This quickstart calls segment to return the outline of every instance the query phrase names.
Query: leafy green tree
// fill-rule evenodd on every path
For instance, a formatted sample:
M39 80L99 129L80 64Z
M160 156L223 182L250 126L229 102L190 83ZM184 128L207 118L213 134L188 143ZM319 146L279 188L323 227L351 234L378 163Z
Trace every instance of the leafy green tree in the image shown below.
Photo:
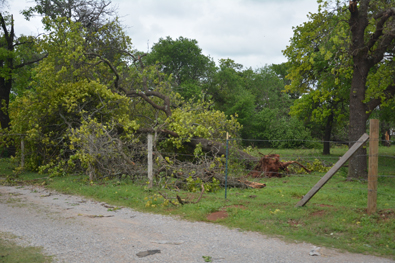
M253 96L254 110L250 119L245 122L246 124L243 128L244 137L249 139L266 140L272 140L268 143L257 143L263 146L289 148L296 147L289 141L295 139L306 140L306 136L289 138L290 133L286 132L274 123L277 122L284 123L288 123L287 127L290 128L289 124L296 124L298 121L289 116L289 109L293 101L289 94L283 92L284 88L284 81L273 69L273 65L255 69L257 70L248 69L241 72L241 76L243 77L245 89L249 91ZM299 126L294 128L300 129L301 121ZM282 143L278 143L281 139ZM303 141L301 144L305 144Z
M91 50L99 51L104 58L112 63L115 63L124 49L125 43L124 41L125 37L121 29L120 23L116 15L116 8L111 5L111 1L99 0L39 0L35 0L35 5L27 9L22 11L22 13L28 21L33 16L39 15L43 17L42 21L45 29L49 31L53 29L50 21L62 21L64 23L78 23L85 33L85 39ZM62 20L58 20L58 18L67 18Z
M2 130L10 127L10 121L8 109L9 105L11 91L13 90L14 82L16 74L22 74L20 70L39 61L46 56L42 55L34 51L32 47L36 42L36 38L23 36L17 37L14 28L14 20L12 15L9 15L5 12L0 12L0 25L1 29L0 36L0 99L2 107L0 111L0 122Z
M337 1L337 7L333 9L328 1L319 1L320 5L318 13L309 15L309 21L295 28L291 44L285 52L291 62L295 65L289 75L295 86L299 86L299 90L304 93L313 87L315 82L330 74L334 75L334 82L337 88L333 96L338 97L348 92L349 108L349 139L352 145L366 130L366 122L374 109L380 105L386 105L392 100L395 90L393 69L394 31L394 9L395 5L393 1L367 0L353 1ZM366 149L362 148L351 158L349 166L349 177L367 177L367 170ZM315 71L318 67L325 71ZM344 83L351 83L348 85L339 85ZM316 88L326 87L321 85Z
M177 91L184 97L188 99L194 96L197 97L201 96L202 87L208 80L215 68L215 64L210 57L204 55L196 40L182 37L182 36L175 40L168 36L165 38L160 38L158 42L153 45L151 51L146 58L146 64L152 64L159 63L163 72L168 75L172 74L174 80L177 85Z
M34 88L34 92L25 92L24 96L19 96L12 104L12 133L27 133L27 141L31 142L26 146L29 151L37 153L30 156L26 163L28 168L36 170L39 165L55 165L59 162L63 164L75 151L70 143L73 129L80 130L82 125L93 121L131 133L138 127L135 121L131 120L129 116L130 102L127 98L113 92L109 89L113 84L113 78L99 78L107 73L109 67L98 62L97 56L88 55L89 48L86 44L85 37L86 32L83 31L78 23L64 23L63 18L58 21L46 21L55 29L53 33L44 36L40 44L41 52L48 52L48 56L34 69L35 73L31 84ZM87 155L78 155L83 164ZM96 64L94 71L91 67Z
M328 61L320 50L325 50L329 44L325 40L313 35L301 36L302 29L310 31L314 27L313 22L311 26L306 24L294 35L294 40L288 48L283 52L291 59L288 63L289 78L292 80L286 87L286 91L298 94L299 98L295 100L294 104L291 108L290 114L303 120L305 124L315 131L315 136L323 140L323 154L330 154L330 143L333 131L336 126L342 126L348 114L348 88L350 85L350 80L336 73L336 65L340 63L339 59L334 58ZM311 53L306 53L307 59L300 57L300 52L307 51ZM301 70L301 66L300 60L303 60L304 66Z
M51 34L45 35L41 45L42 50L48 52L49 56L39 64L31 84L35 88L35 92L27 92L12 103L13 115L13 133L27 133L30 140L29 150L37 153L29 159L28 165L33 169L49 170L55 175L70 172L76 167L84 168L91 180L97 178L96 171L115 174L111 171L106 171L101 164L116 161L103 156L104 152L118 151L115 154L125 161L133 161L121 151L127 145L129 149L138 149L138 135L147 132L165 136L164 140L174 148L197 147L203 150L224 154L225 149L222 144L214 141L218 138L225 138L226 130L235 137L241 127L234 117L226 118L225 113L215 110L210 110L208 106L211 102L200 100L184 100L180 94L173 91L172 77L163 73L157 65L144 65L143 61L144 55L137 55L132 52L130 40L120 31L118 37L127 43L115 63L108 60L95 45L86 41L87 33L80 23L64 22L65 18L52 19L46 21L52 30Z
M246 70L242 72L242 76L246 79L246 88L254 94L255 100L256 110L261 110L264 108L268 108L272 109L276 108L280 110L280 114L287 115L294 99L290 93L284 92L284 88L286 80L274 70L275 66L271 65L267 66L259 68L254 71L250 69Z
M215 103L215 108L225 112L234 105L234 103L244 95L249 96L249 92L244 89L243 79L240 74L240 72L243 66L237 63L230 59L219 59L219 67L214 74L209 86L205 89L205 93L207 93L212 98Z
M332 137L334 130L338 129L347 123L348 111L348 105L347 100L342 100L334 96L326 96L322 94L323 90L317 89L311 91L308 93L303 95L295 101L293 106L291 106L290 114L304 121L306 127L307 127L314 132L316 138L319 138L323 140L323 154L326 155L330 154L330 145L334 138Z
M151 52L144 60L149 64L160 63L162 72L172 75L178 87L172 90L179 91L182 96L186 98L194 97L199 98L202 93L213 101L213 108L222 111L228 116L237 115L238 120L243 126L241 133L242 138L268 139L268 137L255 137L259 134L264 135L256 129L262 129L263 124L259 125L256 121L258 112L269 114L269 111L263 111L264 108L276 109L276 118L285 116L284 120L289 119L288 113L291 102L290 96L282 91L284 87L284 80L280 79L273 69L269 67L262 68L255 71L251 69L243 70L243 66L230 59L220 59L218 68L215 68L212 61L209 57L202 55L201 50L197 45L197 41L186 39L181 37L175 41L169 37L162 39L154 45ZM292 123L299 122L295 119ZM281 70L280 65L277 70Z
M321 20L325 21L322 14L313 14L314 21L308 22L299 27L295 28L295 33L290 46L283 52L290 59L288 63L289 69L289 73L288 77L292 80L286 87L287 90L299 94L300 98L295 101L290 113L300 119L304 120L305 124L315 131L315 135L320 137L323 141L323 154L330 154L330 143L334 128L344 125L344 121L348 115L348 92L350 84L350 80L337 72L337 65L345 62L336 57L329 59L324 51L337 43L327 42L325 36L322 32L327 32L321 27L328 27L328 24L323 23ZM330 26L334 26L339 18L335 15L331 15ZM300 52L306 52L303 56ZM335 46L340 49L339 45Z
M212 98L215 103L214 107L225 112L228 115L232 115L237 114L238 120L243 126L241 132L241 137L245 139L253 139L255 145L270 147L274 147L291 148L309 144L311 137L308 130L303 127L303 123L295 118L288 115L293 100L289 94L282 92L284 89L284 82L273 69L271 65L255 70L250 69L242 70L243 66L229 59L222 59L218 70L213 79L212 84L206 91ZM300 142L291 142L296 139Z

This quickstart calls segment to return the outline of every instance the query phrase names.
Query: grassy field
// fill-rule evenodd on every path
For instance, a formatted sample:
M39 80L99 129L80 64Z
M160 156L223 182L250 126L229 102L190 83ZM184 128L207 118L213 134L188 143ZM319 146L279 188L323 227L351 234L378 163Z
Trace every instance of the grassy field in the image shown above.
M175 198L178 194L183 200L196 201L200 194L183 191L172 191L159 186L148 189L145 181L115 180L92 182L81 176L71 176L56 178L50 178L33 173L24 173L19 176L18 183L39 184L65 193L81 195L109 203L116 206L131 207L141 211L171 215L176 215L189 220L208 221L207 216L211 213L222 210L227 212L229 216L214 223L249 231L256 231L267 235L280 237L291 242L305 241L320 246L332 247L353 252L384 256L395 259L395 148L380 147L379 168L379 177L377 213L372 215L366 215L367 197L367 182L358 180L350 181L346 180L347 168L342 168L311 200L305 207L295 209L295 205L325 173L319 172L286 176L282 178L263 178L258 181L268 185L262 189L229 189L226 201L223 189L215 193L205 193L199 203L174 206L166 201L158 192L169 198ZM326 165L333 164L346 152L347 148L342 147L333 149L331 156L324 156L317 150L281 150L267 149L261 150L262 154L277 153L285 160L313 161L317 159ZM1 174L8 174L12 168L7 160L2 160L0 164Z
M16 245L12 240L14 237L12 235L4 233L0 233L0 262L5 263L47 263L52 262L52 258L42 254L42 249L34 247L25 247Z

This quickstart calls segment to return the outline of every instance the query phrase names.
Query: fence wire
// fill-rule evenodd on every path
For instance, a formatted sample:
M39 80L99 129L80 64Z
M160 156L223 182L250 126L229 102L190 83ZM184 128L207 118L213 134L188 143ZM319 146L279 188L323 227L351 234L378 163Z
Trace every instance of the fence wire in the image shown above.
M254 179L267 184L267 189L271 189L275 191L282 189L296 189L308 192L322 177L325 173L315 173L309 174L290 172L283 172L275 173L285 181L281 185L281 181L271 181L266 177ZM229 165L228 170L230 176L245 178L255 169L253 164L248 169L239 164L253 161L255 162L265 155L252 158L245 158L236 153L237 145L244 145L244 143L259 142L287 142L295 140L267 140L245 139L235 139L233 138L228 140L233 143L228 157ZM335 149L340 149L343 147L338 147L332 148L337 155L331 156L322 155L318 149L301 148L297 149L295 154L286 153L280 155L280 160L285 161L296 160L303 164L311 163L315 160L319 160L328 169L336 163L346 151L344 148L344 152ZM355 178L349 179L342 175L337 180L331 179L320 191L326 193L333 191L340 194L361 193L367 196L369 191L367 178ZM393 156L385 148L381 147L384 153L378 153L379 168L383 168L376 177L379 178L386 178L390 180L395 177L395 173L388 171L388 167L393 167L392 163L395 158L395 152ZM380 188L380 181L378 181L379 187L375 192L377 193L380 208L395 208L395 196ZM308 142L321 143L328 142L333 145L352 144L359 141L328 141L306 140L298 140L298 142ZM252 148L253 152L257 153L263 151L266 155L274 153L282 153L283 149L260 149ZM160 154L191 158L197 157L191 153L176 153L167 151ZM288 182L289 177L306 178L312 179L307 184L305 179L299 184L294 181ZM353 185L347 185L346 180L363 183L359 186ZM361 157L370 158L369 152L366 154L359 154L355 157ZM227 140L223 139L216 140L224 144ZM224 168L216 171L224 172ZM380 142L388 142L384 140L377 140ZM368 140L365 145L370 145ZM295 168L290 170L295 172ZM358 202L359 207L362 202ZM296 167L298 170L303 168ZM225 147L223 145L217 147ZM394 141L389 142L394 143Z
M280 155L280 161L291 160L296 160L302 163L311 163L316 159L322 162L328 169L338 161L342 154L341 148L345 152L349 145L353 144L359 141L349 141L335 140L331 141L319 140L270 140L252 139L230 138L229 140L232 144L228 158L229 164L229 172L230 176L239 177L247 177L248 174L254 171L254 164L248 168L240 168L243 163L259 160L262 156L258 156L251 158L243 158L233 152L239 147L237 146L258 143L289 142L322 144L328 142L331 146L336 145L330 149L335 149L336 155L323 155L319 152L323 149L310 149L303 146L296 149L294 154L286 153ZM292 172L281 172L277 173L286 181L288 177L307 178L312 178L311 183L305 183L297 184L293 183L273 184L265 178L259 178L255 180L265 181L265 183L270 184L270 188L276 189L285 188L301 188L307 191L312 188L315 184L323 175L323 173L304 174ZM389 170L395 158L395 152L388 151L386 147L380 147L384 152L378 154L379 164L379 171L378 178L385 178L391 181L395 176L395 171ZM368 192L367 184L369 179L363 178L355 178L350 180L366 184L366 187L333 186L331 180L321 191L331 190L342 193L348 193L353 191ZM165 150L155 152L164 156L185 158L190 160L194 163L198 163L198 158L191 152ZM379 198L386 197L385 202L391 205L395 203L395 195L392 195L387 192L380 189L380 180L378 180L379 186L377 193ZM252 148L252 152L271 152L267 154L283 151L283 149L262 149ZM225 138L211 138L210 141L216 142L222 144L217 147L224 147L226 142ZM211 168L211 171L223 173L225 168ZM395 140L380 140L378 142L383 143L395 144ZM183 140L184 142L191 141L198 141L201 139L193 138ZM356 157L362 157L369 158L369 154L360 154ZM25 137L25 134L14 134L11 136L18 136ZM25 155L35 154L37 153L25 151ZM342 183L337 180L336 184ZM0 134L0 136L7 136L4 134ZM370 145L369 141L365 144ZM345 177L343 182L347 179Z

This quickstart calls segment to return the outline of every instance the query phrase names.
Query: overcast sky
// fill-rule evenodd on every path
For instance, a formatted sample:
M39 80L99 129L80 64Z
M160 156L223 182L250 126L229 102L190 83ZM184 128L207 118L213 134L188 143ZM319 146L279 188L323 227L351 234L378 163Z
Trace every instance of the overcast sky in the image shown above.
M293 34L292 27L307 21L306 15L310 12L316 13L318 6L315 0L113 0L112 3L118 7L118 12L123 25L127 27L126 32L132 39L135 48L142 51L147 51L148 47L157 42L159 38L169 36L175 39L181 36L192 39L196 39L204 54L209 55L217 62L221 58L230 58L246 67L258 68L268 64L285 62L286 60L281 51L287 46ZM10 11L14 14L16 34L35 34L42 32L40 18L32 19L29 23L18 13L23 9L33 4L31 0L9 0Z

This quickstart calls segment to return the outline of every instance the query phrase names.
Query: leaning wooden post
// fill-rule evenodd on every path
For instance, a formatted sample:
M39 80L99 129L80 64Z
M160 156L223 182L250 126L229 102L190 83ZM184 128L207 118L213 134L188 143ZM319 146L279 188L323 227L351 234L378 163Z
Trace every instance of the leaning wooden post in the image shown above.
M22 135L21 140L21 167L24 168L24 147L25 149L24 144L24 138Z
M354 143L354 144L340 159L316 184L296 205L295 207L304 206L332 177L352 156L369 138L369 136L365 133L366 134L362 135L358 141Z
M153 184L153 155L152 151L153 145L153 138L152 134L148 134L148 171L149 187L152 188Z
M229 147L229 134L227 131L226 136L226 160L225 177L225 199L227 199L227 186L228 170L228 163Z
M370 130L369 153L369 159L368 182L368 196L367 213L370 214L375 213L377 208L377 188L378 166L378 157L379 135L379 120L375 119L370 119Z

